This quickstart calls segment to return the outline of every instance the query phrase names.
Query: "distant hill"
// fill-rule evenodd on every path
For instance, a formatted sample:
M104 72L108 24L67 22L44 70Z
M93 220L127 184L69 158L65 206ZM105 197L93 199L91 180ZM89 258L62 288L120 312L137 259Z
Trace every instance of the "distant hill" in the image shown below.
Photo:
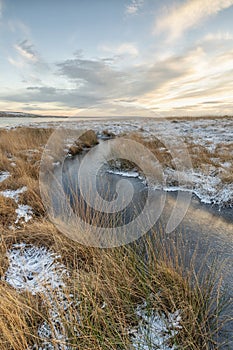
M0 117L5 117L3 118L10 117L42 117L39 115L29 113L17 112L12 112L0 111Z
M66 116L62 116L44 115L34 114L30 113L18 112L12 112L0 111L0 118L6 118L22 117L29 118L27 117L40 118L69 118Z

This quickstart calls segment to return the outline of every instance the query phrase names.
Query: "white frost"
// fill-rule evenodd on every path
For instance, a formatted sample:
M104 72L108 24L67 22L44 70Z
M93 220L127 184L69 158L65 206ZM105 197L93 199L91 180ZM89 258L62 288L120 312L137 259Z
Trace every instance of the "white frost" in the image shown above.
M42 347L39 347L39 350L53 350L57 349L62 350L69 350L69 347L65 345L66 341L66 334L63 322L60 316L60 308L65 312L70 304L64 294L63 289L65 286L63 279L68 273L64 266L58 262L59 256L53 253L44 247L37 247L32 245L20 244L16 244L7 254L9 261L9 267L4 278L11 286L21 291L29 291L34 295L39 292L44 294L45 298L49 301L50 307L49 314L50 318L49 323L43 321L38 330L38 334L42 341ZM60 340L62 345L52 346L52 340L58 341Z
M192 144L197 145L197 149L202 145L206 150L210 152L210 160L216 162L217 168L230 171L233 162L227 161L222 163L216 158L211 156L211 152L215 152L217 148L219 154L224 153L229 155L231 151L229 145L233 144L233 118L207 118L192 120L179 120L179 118L173 120L161 120L154 118L131 118L126 120L123 118L117 120L112 119L106 120L99 118L97 123L96 120L83 120L78 117L77 119L68 119L62 124L62 128L76 130L74 129L82 130L93 129L99 136L105 128L116 135L132 132L139 132L142 136L152 140L156 137L165 144L172 142L176 145L176 140L190 140ZM211 175L211 170L203 173L201 169L197 169L203 174L203 178L200 182L196 175L197 183L193 192L200 198L202 202L209 203L215 203L219 205L232 204L232 187L229 183L221 186L217 184L218 178ZM42 124L32 124L36 127L49 127L49 124L46 122ZM174 190L174 184L168 184L167 189ZM182 186L182 190L189 190L189 187ZM209 194L213 189L213 195ZM120 174L127 177L127 174ZM69 142L73 143L73 139ZM56 123L50 125L56 125Z
M174 350L178 348L174 345L176 344L170 345L170 343L174 337L182 327L180 325L181 318L179 310L173 313L168 314L166 317L165 314L159 314L158 311L154 311L148 310L146 302L142 305L137 307L136 314L140 319L140 323L138 328L133 332L133 336L131 337L133 349L140 350L151 350L155 349L162 350Z
M20 220L23 219L23 221L27 223L32 217L33 212L31 207L27 205L18 204L18 208L15 211L17 215L17 217L15 223L15 224L19 223ZM9 190L1 191L0 194L6 198L10 198L14 200L17 204L19 200L19 195L23 193L27 190L27 187L25 186L16 190Z
M19 199L19 195L25 192L26 190L27 192L27 187L25 186L16 190L9 190L1 191L0 194L5 197L7 198L11 198L11 199L15 200L16 204L17 203Z
M17 218L15 222L16 224L21 220L19 219L23 219L26 224L32 217L32 208L30 206L26 205L18 205L18 208L16 210Z
M60 257L50 252L44 247L37 247L30 245L21 244L19 245L14 245L12 249L7 254L9 261L9 267L5 275L5 280L13 287L22 291L28 291L34 294L41 292L45 292L49 289L57 288L64 285L62 278L64 271L64 266L55 261Z
M167 169L165 172L166 176L167 186L162 189L168 191L191 191L199 198L201 202L208 204L216 204L220 206L220 207L224 204L229 204L233 203L233 184L224 184L220 178L217 174L213 173L206 174L200 171L191 171L181 172L175 171L171 169ZM178 184L174 186L173 183L178 181Z
M2 172L0 172L0 183L7 179L10 175L10 173L6 171Z
M130 171L112 170L110 169L106 172L113 174L123 176L123 177L136 178L140 177L139 173L135 171Z

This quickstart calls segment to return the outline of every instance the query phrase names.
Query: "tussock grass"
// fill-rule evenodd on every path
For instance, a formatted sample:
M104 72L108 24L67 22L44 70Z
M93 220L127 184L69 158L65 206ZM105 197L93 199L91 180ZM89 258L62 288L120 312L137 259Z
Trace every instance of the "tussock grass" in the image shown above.
M7 188L14 189L27 185L28 191L20 195L19 202L33 206L34 220L12 232L9 226L15 219L15 202L0 196L1 233L0 258L0 273L2 277L7 269L6 250L11 248L13 244L22 242L39 246L44 246L59 254L61 261L69 272L63 292L69 305L65 313L61 306L55 290L51 292L58 309L70 347L74 349L131 349L131 340L129 329L138 326L139 321L135 314L135 308L146 300L150 310L157 310L166 314L180 309L182 328L172 341L181 349L202 350L221 349L216 335L220 332L219 315L223 307L222 295L215 271L214 265L210 272L202 267L196 272L195 253L187 266L184 254L185 249L182 240L170 245L161 229L146 236L142 240L123 247L112 249L101 249L86 247L72 241L59 232L47 219L39 192L38 180L39 162L43 147L52 130L19 128L11 131L0 131L0 156L3 161L1 170L10 170L11 176L0 185L0 191ZM38 327L45 321L50 323L51 300L41 295L34 296L29 293L19 293L7 285L4 280L0 280L0 338L2 350L25 350L33 344L43 344L37 333ZM160 151L163 146L156 141L145 145L155 152ZM160 155L166 165L171 163L170 155ZM52 339L54 347L58 349L58 340ZM10 167L12 157L16 163L17 167ZM132 135L133 139L138 140L139 135Z
M82 246L67 239L55 229L53 225L44 220L35 222L14 233L7 231L3 241L5 249L11 247L13 243L25 242L30 244L47 246L61 255L61 260L68 270L70 275L66 282L64 293L66 298L71 304L64 314L56 295L56 291L51 291L54 295L54 301L57 305L70 344L74 349L78 346L84 349L130 349L130 335L128 331L133 327L137 327L139 321L135 315L136 306L143 303L146 299L149 310L157 310L164 313L180 310L182 328L174 339L174 343L179 345L183 349L218 349L220 345L216 341L216 335L220 329L218 318L223 305L220 295L220 287L216 283L216 276L214 270L207 272L203 270L195 271L195 256L191 259L188 268L183 266L184 258L181 254L180 243L172 244L169 248L165 245L162 232L153 232L150 237L144 237L142 244L134 243L127 246L114 249L96 249ZM27 297L12 290L15 305L26 303L26 307L16 307L17 318L15 328L19 332L20 327L28 329L24 337L28 345L33 341L38 343L35 325L41 324L44 320L49 322L49 309L52 302L43 297L43 305L37 300L36 307L31 304L34 296ZM30 321L25 327L25 312L30 312L26 319ZM4 331L2 336L6 345L6 332ZM9 289L3 282L0 287ZM3 349L10 349L8 344ZM19 337L23 337L22 330Z
M0 225L4 227L7 227L16 220L16 215L15 210L17 207L16 203L12 200L13 199L2 197L0 194L0 216L1 220Z
M232 163L233 145L232 143L228 144L218 144L215 149L211 151L206 147L202 145L197 145L191 137L184 139L184 142L191 159L193 168L198 169L206 168L206 166L211 165L216 167L220 167L222 163L228 162ZM174 165L172 160L172 156L170 152L162 142L155 137L153 139L149 139L143 138L140 133L129 133L128 137L131 139L141 143L147 147L156 157L161 165L165 167L174 168ZM229 167L229 173L232 172L232 167Z
M82 134L74 143L69 149L69 153L73 156L74 156L82 152L85 148L89 148L97 144L98 144L97 136L95 132L92 130L88 130Z
M132 132L128 134L124 133L120 135L119 139L122 137L127 139L132 140L144 146L153 154L154 154L157 160L161 166L173 168L174 166L172 162L172 156L170 152L167 148L157 137L153 137L153 139L154 140L150 139L143 138L141 134L136 132ZM133 144L131 145L132 149L128 150L128 154L132 155L130 156L135 156L135 158L138 162L137 155L136 153L135 155L135 149L133 149ZM125 167L132 168L130 162L127 164L125 164ZM148 169L150 168L149 164L151 161L151 159L148 159ZM121 151L119 148L119 152Z
M38 322L41 316L38 311L39 305L39 299L28 294L27 295L18 293L7 285L6 283L1 282L0 287L0 337L1 349L5 350L12 349L12 350L27 349L28 347L33 345L38 337L36 334L36 330L38 326Z
M0 171L7 171L11 170L12 167L11 166L7 157L4 153L0 152Z
M16 155L19 152L37 149L45 144L48 138L52 134L52 129L46 128L47 129L41 128L35 128L20 127L13 129L9 130L1 129L0 132L0 148L2 151L12 155Z
M0 191L8 189L13 190L26 186L27 188L27 192L23 193L20 198L19 203L29 205L33 207L36 216L40 216L44 214L44 208L40 197L38 180L39 174L40 161L44 145L45 145L52 131L51 129L43 129L18 127L20 128L9 130L0 130L0 163L1 171L6 170L10 171L10 177L1 183L0 184ZM9 201L0 198L2 202L1 209L8 217L12 214L12 210L9 207ZM12 200L12 209L15 209L15 205ZM12 162L16 163L12 166Z
M153 137L153 140L147 140L143 138L140 134L136 133L132 133L129 135L131 139L141 143L155 155L160 164L164 166L164 167L168 167L172 168L174 167L172 163L172 156L167 148L157 137Z

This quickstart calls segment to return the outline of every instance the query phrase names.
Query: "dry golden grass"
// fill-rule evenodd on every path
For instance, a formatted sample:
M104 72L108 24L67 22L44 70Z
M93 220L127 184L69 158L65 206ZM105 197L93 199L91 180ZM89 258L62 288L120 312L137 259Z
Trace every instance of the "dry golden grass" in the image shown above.
M14 129L8 130L0 129L0 148L4 153L15 156L20 152L25 151L38 149L41 147L43 147L51 134L53 130L48 128L44 129L45 128L35 128L19 127Z
M0 153L0 171L7 171L11 170L12 167L11 166L9 162L9 160L6 155L1 152Z
M40 197L38 180L39 162L43 148L52 130L19 128L11 131L0 131L0 148L1 170L10 170L11 176L0 184L0 189L16 189L23 186L27 186L28 191L20 195L19 202L33 207L34 219L13 232L9 227L15 220L15 202L0 196L1 233L0 260L0 273L2 277L7 268L6 250L11 248L14 243L24 242L38 246L44 246L61 255L61 260L71 275L66 281L66 288L64 292L68 301L72 298L73 302L66 311L60 310L60 316L63 321L71 348L92 349L130 349L130 336L127 330L139 324L135 314L135 307L147 299L149 309L166 313L181 310L181 330L174 340L182 349L199 350L219 349L219 344L215 343L214 337L219 330L218 313L221 308L221 301L218 293L214 298L215 276L202 271L205 277L200 279L195 270L194 259L187 268L184 263L183 250L183 241L168 247L162 231L154 232L151 238L144 239L141 247L137 242L128 246L114 249L99 249L83 246L70 240L60 233L46 217L43 204ZM50 301L43 296L33 296L29 293L19 293L8 286L4 281L0 279L0 338L2 350L25 350L33 344L41 344L37 333L38 325L45 320L49 322ZM158 140L142 142L166 165L171 166L171 158L166 149L161 154L161 145ZM141 141L140 136L133 134L132 139ZM16 164L16 168L10 165L12 157ZM146 247L147 259L144 259L145 255L142 247ZM59 348L54 339L55 349ZM54 290L54 299L56 302L56 294Z
M14 222L15 222L16 218L16 215L15 210L17 207L17 206L14 200L0 196L0 212L1 224L3 227L7 227Z
M19 203L32 206L36 216L44 215L44 208L40 197L38 180L41 155L45 144L51 134L52 130L48 129L24 128L18 128L11 130L0 130L0 149L1 171L9 170L11 176L0 184L0 191L8 189L13 190L26 186L28 191L21 195ZM1 210L5 212L5 216L11 216L13 209L15 209L15 205L12 200L12 209L10 209L9 201L5 200L0 197L1 201L2 201ZM11 166L13 161L15 165Z
M89 148L98 144L98 141L96 133L92 130L88 130L82 134L74 143L69 149L69 153L73 156L74 156L81 153L85 148Z
M30 344L33 344L32 339L33 330L33 326L36 322L36 311L35 302L32 303L32 300L26 298L10 288L5 283L1 283L0 286L0 335L1 349L5 350L12 349L16 350L23 349L27 349Z
M172 160L172 156L169 151L163 143L156 137L153 138L153 140L147 140L142 138L139 134L135 133L131 134L129 137L138 142L140 142L154 154L159 163L165 167L168 167L173 168Z
M194 260L190 264L189 269L185 269L180 251L179 243L169 247L170 255L165 245L162 232L154 232L152 236L144 239L144 245L147 251L147 260L143 259L143 252L137 243L124 247L113 249L97 249L85 247L71 241L55 229L53 225L45 220L33 222L15 232L6 231L3 240L4 249L10 248L12 244L22 242L46 246L61 255L61 259L71 275L66 281L67 286L64 292L67 299L74 303L67 309L65 315L61 309L60 314L69 338L69 342L75 350L77 346L84 349L129 349L130 337L127 330L137 325L138 321L134 313L136 306L146 300L150 309L166 313L180 310L182 328L173 341L178 344L182 344L182 349L218 349L218 344L214 343L213 336L219 331L218 326L212 321L217 321L218 312L221 307L221 301L219 297L214 298L214 275L202 272L204 276L201 282L194 270ZM6 288L5 296L0 303L3 309L12 303L7 314L10 321L13 304L15 313L11 323L0 316L4 330L1 334L5 350L10 350L8 333L14 328L19 334L16 338L28 346L33 341L39 344L36 328L43 320L49 321L49 315L50 301L43 297L43 306L39 298L27 294L20 294L8 287L4 282L0 283L3 292ZM53 298L56 304L56 291ZM27 349L26 346L17 349ZM155 246L155 242L161 242ZM71 292L74 296L70 298Z

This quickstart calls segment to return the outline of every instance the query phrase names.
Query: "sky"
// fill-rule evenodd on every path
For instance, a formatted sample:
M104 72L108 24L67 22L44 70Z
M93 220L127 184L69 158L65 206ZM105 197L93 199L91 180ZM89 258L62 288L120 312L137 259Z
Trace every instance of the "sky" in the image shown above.
M0 0L0 111L16 111L46 115L131 116L159 117L161 116L232 115L233 97L233 0L42 0L38 1L24 0Z

